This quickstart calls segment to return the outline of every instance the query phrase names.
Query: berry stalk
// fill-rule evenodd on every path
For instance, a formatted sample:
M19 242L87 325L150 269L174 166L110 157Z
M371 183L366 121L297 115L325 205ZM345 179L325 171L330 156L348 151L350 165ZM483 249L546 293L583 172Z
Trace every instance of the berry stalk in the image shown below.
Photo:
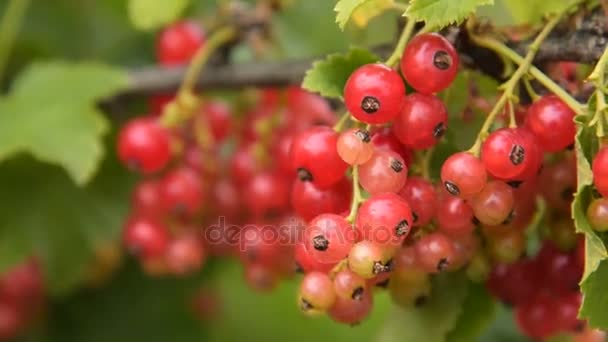
M531 73L533 67L532 63L540 46L560 20L565 12L565 10L552 18L545 26L530 45L525 58L523 58L513 51L510 51L518 58L513 58L510 54L504 53L504 49L511 50L500 42L492 38L486 37L482 37L472 34L471 37L474 42L478 44L492 49L510 58L520 66L517 69L509 79L509 80L499 87L503 89L503 93L487 117L482 127L479 132L474 144L468 151L478 157L479 156L481 145L488 133L496 117L508 102L512 101L515 96L513 93L522 78L529 72ZM580 107L579 103L562 90L559 86L549 79L557 89L558 88ZM568 105L572 107L570 102L564 100ZM510 105L512 111L513 105Z
M217 30L201 48L197 52L194 56L185 75L176 97L174 101L165 106L161 119L161 123L167 127L172 127L191 117L194 112L200 105L199 100L196 96L194 90L198 76L200 75L204 67L210 58L217 49L235 38L237 33L235 29L231 27L225 27Z
M407 43L411 37L415 27L416 21L409 18L403 30L396 46L393 52L390 57L386 60L385 64L391 68L395 67L398 62L400 61L404 50Z
M353 196L350 209L349 214L346 220L351 223L355 220L359 206L359 205L363 200L361 189L359 185L359 165L353 165L352 170Z

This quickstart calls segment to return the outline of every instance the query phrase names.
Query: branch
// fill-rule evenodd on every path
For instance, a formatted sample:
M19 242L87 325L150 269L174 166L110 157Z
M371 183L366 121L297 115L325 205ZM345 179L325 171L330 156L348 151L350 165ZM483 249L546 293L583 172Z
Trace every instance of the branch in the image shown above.
M299 84L315 58L276 62L260 62L230 65L216 65L208 68L198 80L197 85L198 89L215 88L240 88L248 86L283 86ZM585 15L573 30L557 29L541 46L533 62L537 65L553 61L573 61L589 64L595 63L601 56L608 42L608 25L601 9ZM460 27L452 27L446 31L446 36L454 43L462 57L463 64L467 67L477 69L497 79L501 79L502 69L502 61L495 53L487 49L477 46L470 41L465 30ZM176 91L185 73L185 68L166 69L154 66L132 71L130 75L131 84L126 94L150 94ZM509 46L523 55L526 51L530 41L508 43ZM391 46L381 46L373 49L381 57L387 57Z

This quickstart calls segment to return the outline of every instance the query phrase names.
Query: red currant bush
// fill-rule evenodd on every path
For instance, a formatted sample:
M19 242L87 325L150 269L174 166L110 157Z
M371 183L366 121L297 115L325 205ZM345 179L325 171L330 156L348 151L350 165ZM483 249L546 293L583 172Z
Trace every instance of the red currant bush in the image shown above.
M439 34L433 33L419 34L411 40L404 50L400 65L402 74L408 83L419 92L425 94L432 94L440 91L448 87L452 82L456 76L459 65L459 58L456 51L449 41Z
M119 134L117 146L119 159L130 169L147 174L157 172L166 166L171 157L170 140L170 136L166 129L160 126L156 120L149 118L138 118L130 121L122 128Z
M395 135L406 147L417 150L424 149L434 146L445 133L448 119L446 107L441 100L434 96L415 93L406 97L402 110L393 122L393 130Z
M344 100L347 110L358 120L366 123L377 124L389 122L396 116L402 107L405 96L405 86L399 74L390 68L382 64L377 63L364 65L360 67L352 73L346 83L344 90Z

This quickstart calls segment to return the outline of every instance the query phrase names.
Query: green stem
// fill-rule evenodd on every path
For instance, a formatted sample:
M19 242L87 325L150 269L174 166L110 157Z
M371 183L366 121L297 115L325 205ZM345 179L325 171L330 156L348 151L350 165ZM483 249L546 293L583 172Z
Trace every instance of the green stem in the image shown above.
M358 211L359 205L363 200L361 190L359 183L359 168L357 165L353 165L352 170L352 174L353 196L349 214L346 220L352 223L355 219Z
M422 177L428 180L432 179L431 178L430 172L431 166L431 162L434 151L434 148L431 148L426 151L422 160L421 171Z
M508 104L509 114L509 128L516 128L517 126L517 122L515 114L514 104L513 101L510 101L506 104Z
M333 126L333 130L336 132L341 133L344 128L344 127L349 120L351 115L350 114L349 112L345 112L340 118L337 123Z
M477 44L491 49L507 57L515 62L519 66L507 82L500 86L503 90L502 94L492 110L488 115L482 127L479 132L476 141L468 151L476 156L479 156L481 145L488 133L496 117L501 111L506 103L514 98L514 90L524 75L529 72L543 84L566 102L577 114L582 111L582 106L573 98L539 70L533 72L534 67L532 63L537 52L540 46L552 30L558 23L565 11L552 18L545 26L530 45L526 57L522 57L502 43L492 38L471 35L472 40Z
M608 107L606 103L604 91L606 67L608 60L608 48L606 48L597 63L594 69L587 79L593 82L596 88L594 94L596 101L596 106L595 113L592 119L589 123L590 127L596 124L596 136L600 137L604 137L604 115Z
M416 21L409 18L401 34L397 44L393 52L390 57L386 60L385 64L390 67L394 67L400 60L406 45L412 35L413 31L415 27Z
M220 47L235 38L237 33L235 29L231 27L227 27L218 29L202 47L197 52L193 58L185 75L179 90L180 94L185 92L194 93L194 88L197 80L202 71L203 68L213 53Z
M523 80L524 85L526 90L531 98L533 102L538 100L540 97L533 88L530 81L527 77L524 77Z
M0 23L0 81L3 77L5 68L8 61L8 58L24 16L31 0L10 0L6 6L5 11Z

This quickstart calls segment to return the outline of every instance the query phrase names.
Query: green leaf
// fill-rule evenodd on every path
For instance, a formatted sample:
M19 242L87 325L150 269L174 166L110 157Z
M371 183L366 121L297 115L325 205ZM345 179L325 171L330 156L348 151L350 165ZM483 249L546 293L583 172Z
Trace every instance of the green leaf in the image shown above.
M367 25L368 21L374 17L380 14L390 7L394 0L339 0L335 6L334 11L337 12L336 17L336 22L342 31L351 18L352 18L359 27L363 27Z
M105 163L99 176L85 188L78 187L62 172L58 168L35 162L30 158L15 158L0 165L0 245L0 272L31 255L36 255L42 261L48 289L52 295L63 295L82 283L94 254L94 249L105 243L116 240L120 235L122 223L127 208L128 194L131 182L123 168L115 161Z
M378 57L367 50L358 48L354 48L345 54L335 54L329 55L326 59L314 62L312 68L307 71L302 84L303 88L320 94L325 97L340 98L343 96L343 90L347 80L352 72L362 65L378 61Z
M477 7L484 5L492 5L495 0L462 0L458 1L450 0L412 0L405 14L410 20L423 21L430 27L435 28L440 28L455 23L460 23L476 11Z
M187 7L190 3L190 0L129 0L128 6L129 14L132 22L137 29L144 30L152 30L163 26L176 20Z
M459 317L464 313L464 304L467 298L468 282L462 274L441 274L434 279L432 297L422 308L405 308L395 307L392 312L387 318L384 328L380 331L377 342L407 341L444 342L447 335L453 329L459 321Z
M470 283L466 298L462 306L464 311L460 314L455 326L447 335L446 341L451 342L465 342L477 340L478 338L493 321L496 311L495 300L489 294L483 285Z
M546 1L547 0L497 0L505 7L512 18L512 24L518 25L527 24L533 24L541 22L547 15L558 13L566 9L573 4L577 0ZM500 15L505 16L504 12Z
M41 161L59 165L65 168L76 183L82 186L92 178L104 154L101 138L108 130L109 124L97 107L97 100L112 95L127 85L128 80L124 72L108 66L92 63L72 64L61 62L35 63L24 71L16 81L10 94L6 97L0 99L0 161L22 152L28 152Z
M583 292L583 303L578 316L588 320L588 324L593 328L599 328L604 329L608 328L608 313L606 310L608 303L608 291L606 291L606 284L608 284L608 260L602 260L595 271L589 275L581 284L581 288Z

